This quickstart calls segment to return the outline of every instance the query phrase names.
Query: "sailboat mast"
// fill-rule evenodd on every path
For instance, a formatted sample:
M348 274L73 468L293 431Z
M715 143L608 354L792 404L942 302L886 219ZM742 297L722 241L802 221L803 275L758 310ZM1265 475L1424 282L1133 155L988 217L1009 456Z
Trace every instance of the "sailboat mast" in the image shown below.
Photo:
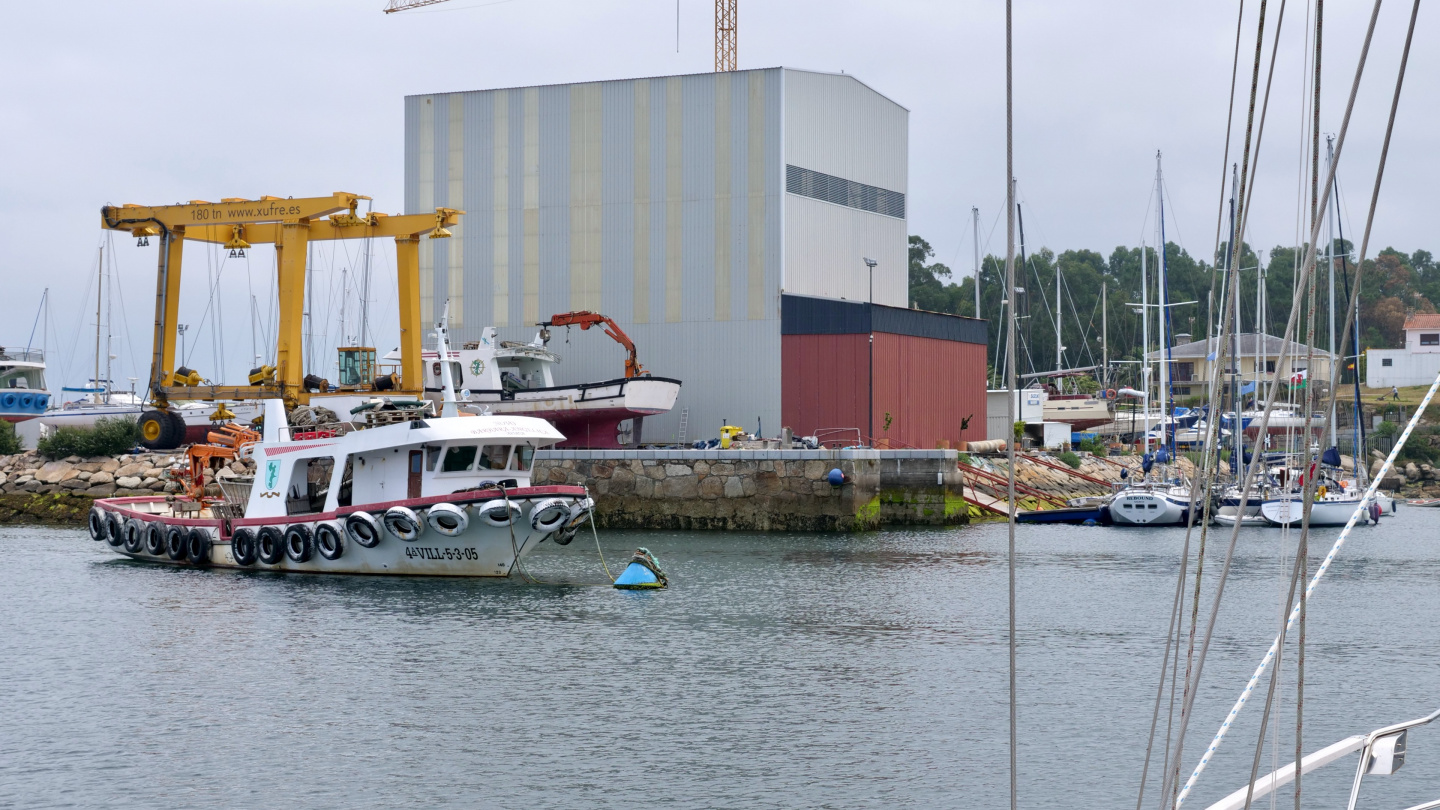
M1056 290L1055 321L1056 332L1055 336L1056 344L1056 372L1063 370L1063 309L1061 305L1062 296L1061 287L1061 272L1057 257L1055 265Z
M980 258L980 247L978 241L979 212L977 207L972 207L972 219L973 237L972 235L974 261L973 265L974 273L974 298L975 307L974 312L976 319L981 317Z
M1329 349L1332 363L1340 362L1337 355L1336 322L1336 299L1334 253L1334 208L1335 202L1332 195L1328 207L1331 215L1327 217L1327 245L1326 254L1329 273ZM1336 422L1336 397L1330 397L1331 407L1329 418L1331 437L1331 446L1338 447L1338 428ZM1333 161L1333 139L1327 135L1327 170ZM1327 195L1332 193L1333 188L1327 188Z
M1157 220L1158 276L1158 291L1157 298L1159 307L1157 311L1158 338L1161 364L1159 381L1162 417L1162 444L1168 448L1172 443L1173 427L1165 420L1171 416L1172 405L1170 401L1170 342L1167 329L1169 322L1167 287L1167 264L1165 252L1163 194L1163 177L1161 169L1161 153L1157 150L1156 160L1157 164L1156 187L1158 216Z
M1148 357L1149 345L1149 309L1148 286L1147 251L1144 239L1142 237L1141 252L1141 277L1142 299L1141 311L1142 319L1142 348L1141 352L1142 362L1142 407L1144 414L1144 452L1149 451L1150 407L1150 362Z
M1107 292L1108 282L1102 280L1102 387L1108 388L1109 377L1108 360L1108 305Z
M99 249L97 272L97 298L96 321L95 348L93 384L98 390L100 375L101 329L101 318L103 299L104 273L104 248L102 244ZM92 400L98 403L100 399L96 390L92 390Z
M111 272L107 274L105 287L107 292L105 316L106 333L105 344L105 373L104 396L106 403L110 401L113 377L112 365L114 356L113 347L113 309L114 297L113 293L114 275L113 250L111 256Z

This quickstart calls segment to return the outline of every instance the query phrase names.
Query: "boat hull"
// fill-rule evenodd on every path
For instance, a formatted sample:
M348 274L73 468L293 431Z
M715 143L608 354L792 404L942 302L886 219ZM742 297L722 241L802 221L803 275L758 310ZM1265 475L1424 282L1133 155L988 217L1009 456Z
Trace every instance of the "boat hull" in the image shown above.
M491 413L529 416L547 420L568 438L554 446L561 448L617 449L639 443L640 437L632 436L628 445L621 445L619 425L626 420L669 412L674 407L682 383L676 380L655 377L635 377L573 386L539 389L524 389L511 392L487 391L473 392L465 404L472 409L488 408Z
M1345 526L1360 502L1356 500L1316 501L1311 507L1310 527L1329 526ZM1274 499L1265 501L1261 506L1261 513L1269 525L1281 527L1301 525L1303 514L1303 501L1296 499ZM1362 513L1358 522L1363 524L1370 522L1368 510Z
M1123 490L1115 495L1108 508L1110 519L1115 526L1127 526L1179 525L1186 522L1189 504L1183 505L1158 492L1143 489Z
M343 518L358 510L378 516L391 506L407 506L423 516L425 509L440 502L467 508L504 499L493 492L467 499L443 496L342 509L335 512L277 518L227 520L210 517L187 519L156 513L167 506L164 497L115 498L95 501L102 511L144 524L159 523L166 529L174 525L187 532L196 528L210 536L210 556L200 567L295 573L465 577L507 577L516 571L517 562L541 543L558 535L558 530L547 532L532 529L528 519L531 509L541 501L558 497L577 504L587 498L583 487L559 487L532 487L510 491L509 500L521 513L511 526L492 526L472 512L464 533L447 537L428 527L412 540L405 541L384 530L375 546L366 548L345 535L342 554L336 559L327 559L316 552L302 562L284 554L273 565L258 561L246 566L236 559L232 543L235 531L245 527L256 532L264 526L273 526L283 532L296 524L308 527L312 533L318 524ZM163 552L154 555L142 547L136 550L106 542L108 548L130 559L175 565L193 565L187 560L173 560Z

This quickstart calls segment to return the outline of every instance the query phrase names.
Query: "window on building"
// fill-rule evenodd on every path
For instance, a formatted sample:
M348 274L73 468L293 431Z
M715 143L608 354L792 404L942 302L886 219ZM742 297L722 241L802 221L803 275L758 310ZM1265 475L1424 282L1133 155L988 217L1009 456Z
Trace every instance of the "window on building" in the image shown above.
M1382 358L1382 367L1391 367L1393 364L1393 360L1390 358Z
M1265 361L1265 367L1266 373L1275 373L1275 361Z
M1440 333L1420 333L1420 345L1425 346L1440 346Z

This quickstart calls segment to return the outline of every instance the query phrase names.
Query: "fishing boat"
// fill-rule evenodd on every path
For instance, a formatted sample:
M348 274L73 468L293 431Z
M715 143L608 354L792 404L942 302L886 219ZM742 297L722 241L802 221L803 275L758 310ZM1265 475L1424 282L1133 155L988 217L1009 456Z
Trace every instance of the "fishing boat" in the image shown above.
M35 418L44 413L52 400L46 388L45 375L46 368L43 350L30 348L18 350L0 347L0 419L14 423L21 423Z
M232 424L211 433L212 444L191 446L188 494L98 499L88 518L91 537L131 559L181 565L286 572L485 577L508 577L542 541L567 545L590 517L595 504L583 487L533 484L530 467L535 451L565 438L544 420L514 415L434 416L427 403L374 402L365 423L320 431L289 426L281 400L264 400L263 434ZM253 479L223 482L221 497L206 496L202 480L205 466L231 458L254 458L257 472Z
M531 342L498 341L496 327L485 327L480 339L447 352L452 376L461 390L460 407L467 411L525 415L547 420L566 437L559 446L612 449L640 444L644 432L636 427L645 416L664 414L674 407L682 383L678 380L652 376L627 361L627 376L569 385L556 385L553 368L562 358L548 348L549 327L542 327ZM438 400L442 391L440 352L421 352L427 375L425 389L427 398ZM634 419L628 430L621 424Z

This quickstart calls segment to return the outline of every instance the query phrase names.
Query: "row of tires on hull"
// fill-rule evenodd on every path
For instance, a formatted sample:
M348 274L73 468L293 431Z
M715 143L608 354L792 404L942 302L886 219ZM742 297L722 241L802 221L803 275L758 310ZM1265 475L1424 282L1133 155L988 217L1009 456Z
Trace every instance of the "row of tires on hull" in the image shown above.
M430 529L445 537L457 537L469 530L471 510L481 523L495 528L506 528L523 520L523 512L519 504L507 501L492 501L469 507L441 502L419 513L404 506L393 507L378 516L359 511L340 519L310 524L236 528L231 537L231 551L237 565L278 564L286 558L296 563L308 562L316 554L330 561L342 558L348 541L370 549L379 545L387 535L404 542L413 542ZM135 554L143 552L197 565L209 564L213 537L210 529L128 518L94 507L88 516L91 538ZM595 503L589 498L573 503L562 498L548 498L534 503L528 522L532 530L551 537L559 545L568 545L590 514Z

